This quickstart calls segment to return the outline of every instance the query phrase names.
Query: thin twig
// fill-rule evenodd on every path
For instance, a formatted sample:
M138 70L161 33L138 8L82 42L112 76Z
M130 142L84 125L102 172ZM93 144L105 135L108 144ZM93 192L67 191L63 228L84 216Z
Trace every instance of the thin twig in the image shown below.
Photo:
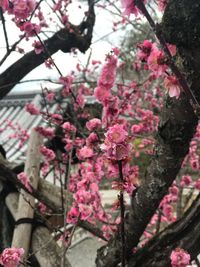
M119 198L120 206L120 211L121 221L120 225L121 243L122 247L121 254L121 259L122 267L125 267L126 263L126 259L125 252L126 254L125 239L125 226L124 221L125 213L124 198L123 187L120 191L118 198ZM122 165L122 161L118 161L119 175L120 181L122 184L123 186L124 181L123 176Z

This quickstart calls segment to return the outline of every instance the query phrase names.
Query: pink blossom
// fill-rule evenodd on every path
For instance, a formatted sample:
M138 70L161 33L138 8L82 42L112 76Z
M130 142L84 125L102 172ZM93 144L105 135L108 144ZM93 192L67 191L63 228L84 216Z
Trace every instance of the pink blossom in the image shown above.
M32 37L39 33L40 31L40 26L34 23L28 22L23 23L20 27L20 30L25 32L27 37Z
M190 255L184 250L180 248L176 248L176 249L172 251L170 258L171 259L171 263L172 267L187 267L189 265L190 261Z
M64 86L62 91L62 95L64 96L68 96L71 91L71 88L74 78L72 75L67 75L69 76L62 77L61 76L59 80Z
M84 159L91 158L94 154L93 150L90 148L86 146L85 146L81 148L77 153L78 158L82 160Z
M102 123L100 119L96 118L91 119L90 121L86 122L86 126L89 131L93 131L96 130L101 127Z
M36 131L42 135L47 138L53 138L55 135L55 129L48 127L46 128L39 126L35 128Z
M4 11L8 10L9 6L9 0L0 0L0 8L1 6Z
M90 206L83 204L79 204L80 218L83 220L87 220L92 214L92 210L91 206Z
M147 61L147 59L149 56L151 52L153 46L152 42L148 40L144 40L144 42L142 44L138 45L139 50L137 54L138 58L142 61Z
M164 11L169 1L170 0L157 0L158 2L158 6L161 11Z
M132 134L136 134L141 133L143 129L143 125L139 124L134 124L133 126L132 124L131 130Z
M40 153L45 157L47 161L50 161L54 160L56 156L54 152L52 151L54 150L49 149L43 145L40 147Z
M139 12L139 10L135 4L135 0L121 0L122 6L125 10L124 10L123 14L126 15L130 16L130 14L135 14L133 15L137 16ZM142 1L145 2L144 0Z
M196 180L198 181L195 181L194 187L199 190L200 190L200 179Z
M55 93L53 92L48 92L45 97L47 100L47 101L52 102L54 99L55 101Z
M106 63L103 67L101 71L100 76L98 80L98 86L107 88L108 90L112 88L114 84L115 80L117 64L117 59L116 57L112 55L108 55L106 58Z
M171 97L175 97L178 98L180 94L180 87L179 83L176 78L175 76L167 76L164 80L164 85L168 91L169 92L169 96Z
M36 5L35 0L14 0L12 1L13 7L13 12L16 17L16 18L21 19L26 19L33 11Z
M97 144L99 140L99 138L97 134L93 132L88 136L88 138L86 140L86 145L89 146L93 146Z
M112 160L117 160L117 161L126 159L128 157L131 150L131 145L126 143L122 143L124 144L118 144L102 145L101 148L106 154L107 158L111 159Z
M106 99L111 95L110 92L106 87L102 86L97 86L94 91L94 95L96 99L100 102L105 102Z
M38 41L34 41L34 43L32 45L34 48L36 54L39 54L43 52L44 50L44 48L42 44L40 44L42 43Z
M5 267L17 267L19 264L22 257L24 253L24 249L22 248L16 248L12 247L14 248L8 248L4 249L4 250L0 256L0 264L1 264Z
M63 122L63 118L61 114L52 114L51 116L52 122L58 125L59 125Z
M164 74L168 67L165 63L165 56L163 51L161 51L156 47L154 47L151 52L147 60L147 62L149 69L153 72L156 77L160 77L163 73Z
M71 223L74 224L78 221L79 213L79 212L78 208L74 207L72 207L68 213L67 216L67 223Z
M30 185L29 180L27 176L24 172L22 172L17 175L17 176L19 180L23 183L30 193L31 191L32 193L32 187Z
M36 115L40 114L39 108L38 110L33 103L29 103L25 105L25 110L28 112L32 115Z
M192 179L190 175L183 175L181 179L180 186L183 187L188 186L192 183Z
M66 122L62 124L62 127L65 132L76 132L76 127L70 123L68 122Z
M110 127L107 133L106 134L106 138L107 138L109 142L117 144L124 142L128 135L127 131L125 131L123 125L115 124L114 126Z

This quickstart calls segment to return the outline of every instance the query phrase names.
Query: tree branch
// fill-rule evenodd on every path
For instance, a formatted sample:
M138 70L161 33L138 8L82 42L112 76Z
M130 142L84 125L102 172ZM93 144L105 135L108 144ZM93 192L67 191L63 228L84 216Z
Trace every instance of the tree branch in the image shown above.
M55 53L60 50L66 53L71 51L72 48L76 48L80 50L80 51L84 53L90 47L92 38L93 28L95 21L94 4L94 0L88 0L89 5L89 9L87 19L78 26L70 26L73 28L67 29L69 28L62 29L57 32L51 37L43 42L48 51L48 55L45 51L37 55L34 50L33 50L26 54L21 58L4 71L0 76L0 99L1 99L10 92L15 85L24 77L31 71L44 62L48 59L49 55L53 55ZM73 29L73 31L70 30Z

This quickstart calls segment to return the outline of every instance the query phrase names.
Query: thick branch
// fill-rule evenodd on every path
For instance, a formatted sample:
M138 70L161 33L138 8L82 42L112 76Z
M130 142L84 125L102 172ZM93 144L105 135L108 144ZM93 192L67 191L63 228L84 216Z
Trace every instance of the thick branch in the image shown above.
M50 55L52 55L60 50L66 53L71 51L72 48L76 48L80 50L83 54L90 46L92 37L93 28L95 21L94 7L93 0L89 0L89 10L87 19L77 27L73 26L73 30L65 28L58 31L50 38L43 42L48 52L45 51L37 55L34 50L26 54L21 58L4 71L0 76L0 99L7 95L17 83L31 71L48 59ZM82 33L86 31L86 33Z
M192 204L189 209L180 220L174 223L167 228L162 232L154 237L144 248L140 249L137 253L133 255L130 261L128 266L133 267L141 267L139 266L148 267L148 266L155 267L165 267L170 266L170 257L171 251L177 247L181 247L190 253L191 259L195 259L198 256L200 249L200 194Z
M160 123L157 135L154 155L150 164L146 172L145 178L137 192L132 199L132 208L126 221L126 237L127 259L132 255L132 248L136 246L148 223L158 207L161 200L168 191L169 186L171 185L180 169L183 161L188 152L190 142L195 132L198 120L192 109L186 96L182 93L179 99L172 98L165 101L164 107L160 119ZM195 42L195 47L184 47L176 42L178 50L177 61L176 63L184 74L187 81L192 91L199 102L200 98L199 84L200 80L199 66L200 58L200 52ZM176 32L176 27L179 21L176 21L176 12L174 12L175 7L178 14L184 15L182 19L184 22L185 15L192 21L193 12L195 8L195 16L200 10L200 5L195 5L196 1L192 0L190 8L188 10L188 1L184 0L179 0L175 1L171 0L168 5L173 5L174 8L167 9L167 13L164 17L163 26L166 32L169 28L176 36L181 36L181 30L186 30L178 27L178 32ZM98 267L115 267L120 260L120 238L118 233L109 241L107 245L99 249L96 262ZM170 27L165 26L165 21L169 22L172 17L174 22L170 24ZM168 35L167 42L174 43ZM195 25L190 25L190 28L194 29ZM183 12L180 11L182 7ZM189 37L193 40L195 38ZM198 46L200 45L200 40Z

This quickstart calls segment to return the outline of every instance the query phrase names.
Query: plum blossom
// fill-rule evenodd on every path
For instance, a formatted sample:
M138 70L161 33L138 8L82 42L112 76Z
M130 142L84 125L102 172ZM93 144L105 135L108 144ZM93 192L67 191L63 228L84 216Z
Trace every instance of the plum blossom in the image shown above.
M17 175L17 176L19 180L23 183L30 193L31 191L32 193L32 188L29 182L29 180L27 176L24 172L22 172Z
M35 0L14 0L12 1L13 7L13 12L16 18L20 19L24 19L23 20L27 18L33 11L36 5L36 4Z
M18 248L12 247L14 248L8 248L4 249L4 250L0 255L0 264L1 264L5 267L17 267L19 264L22 257L24 253L24 249L22 248Z
M190 261L190 255L187 253L188 252L180 248L176 248L176 249L172 251L170 258L171 259L171 263L172 267L187 267L189 265Z
M168 91L169 92L169 96L171 97L175 97L178 98L180 94L180 86L178 81L175 76L167 76L164 80L164 85Z
M43 145L41 146L40 147L40 153L44 156L47 161L51 161L55 159L56 156L53 150L49 149Z
M31 114L32 115L36 115L40 114L40 112L38 108L32 103L29 103L25 105L25 110Z
M78 158L82 160L84 159L91 158L94 154L93 150L90 148L86 146L85 146L81 148L77 153Z
M0 8L1 6L4 11L8 10L9 6L9 0L0 0Z
M151 52L147 60L147 63L149 68L153 73L156 76L154 77L159 77L163 74L164 74L168 67L165 63L166 59L165 58L164 52L159 50L157 47L154 47Z
M128 135L127 131L125 131L123 125L115 124L114 126L110 127L106 134L106 138L107 138L109 142L117 144L122 143L124 142Z
M55 129L48 127L46 128L39 126L35 128L36 131L42 135L47 138L53 138L55 135Z
M122 6L124 9L124 10L123 14L129 16L131 15L129 14L135 14L133 15L137 16L139 12L140 12L135 3L135 0L121 0ZM143 2L147 2L145 1L143 0Z
M96 118L94 118L90 120L86 123L86 126L89 131L93 131L96 130L101 127L102 123L100 119Z

